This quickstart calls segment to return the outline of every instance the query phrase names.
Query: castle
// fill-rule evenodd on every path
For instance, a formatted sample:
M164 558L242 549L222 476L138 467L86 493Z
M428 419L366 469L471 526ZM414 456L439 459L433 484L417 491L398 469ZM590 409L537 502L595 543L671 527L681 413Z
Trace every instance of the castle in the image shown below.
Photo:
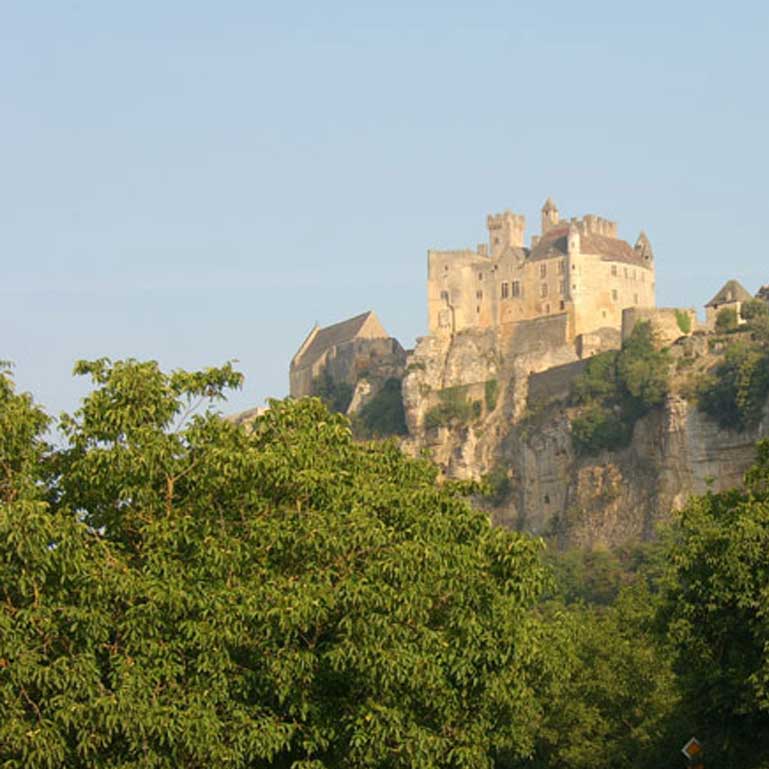
M541 233L532 237L530 248L525 245L525 217L508 211L487 217L489 241L474 250L428 251L428 312L429 334L436 337L452 336L466 330L494 329L503 337L512 335L518 326L537 319L553 318L561 321L565 342L574 344L587 355L590 350L589 337L604 329L621 330L623 310L629 308L653 308L655 304L655 273L653 252L647 236L641 232L634 246L618 237L616 223L593 214L562 221L555 203L549 197L541 211Z

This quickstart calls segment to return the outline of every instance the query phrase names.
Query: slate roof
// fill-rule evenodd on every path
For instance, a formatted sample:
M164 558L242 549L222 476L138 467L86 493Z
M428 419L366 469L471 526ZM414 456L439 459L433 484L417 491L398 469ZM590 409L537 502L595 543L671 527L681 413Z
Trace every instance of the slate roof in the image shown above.
M566 225L552 228L542 236L537 244L531 251L528 259L534 261L552 258L561 257L568 253L568 235L569 227Z
M374 314L371 310L367 312L346 320L318 330L310 344L294 362L294 367L303 367L311 365L322 356L325 351L332 347L354 339L358 334L368 319Z
M583 253L600 255L604 261L616 261L641 266L648 266L648 262L640 253L624 240L593 233L580 234L580 248ZM553 228L544 235L530 253L529 259L534 261L565 256L568 252L568 234L569 224Z
M754 297L736 280L733 279L728 281L710 301L704 306L709 307L716 307L723 304L736 301L741 302L745 302L749 301Z

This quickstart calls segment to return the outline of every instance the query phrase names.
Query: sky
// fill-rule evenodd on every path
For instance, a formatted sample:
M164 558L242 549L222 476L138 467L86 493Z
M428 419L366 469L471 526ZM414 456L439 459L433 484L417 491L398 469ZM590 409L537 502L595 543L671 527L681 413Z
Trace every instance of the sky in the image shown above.
M539 208L550 194L565 217L594 213L619 221L620 236L632 242L645 229L656 255L658 305L702 307L728 278L738 278L751 292L769 281L769 250L757 233L769 219L769 97L769 4L762 2L546 2L289 2L171 0L133 1L0 0L0 358L14 361L16 382L54 413L74 410L89 384L71 376L74 361L96 357L154 359L167 369L194 369L233 360L247 378L223 409L236 412L288 394L288 362L314 323L326 325L373 308L387 330L409 348L426 330L426 249L472 247L485 240L485 214L510 208L527 216L527 235L538 232Z

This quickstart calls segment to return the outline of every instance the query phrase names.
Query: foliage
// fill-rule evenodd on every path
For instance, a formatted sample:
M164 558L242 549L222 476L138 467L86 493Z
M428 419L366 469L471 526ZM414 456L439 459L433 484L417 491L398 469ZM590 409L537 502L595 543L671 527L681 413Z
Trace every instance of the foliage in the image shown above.
M760 421L769 392L769 334L763 339L764 324L769 318L756 314L747 325L752 332L753 339L740 339L731 343L727 348L723 359L711 373L701 378L697 384L696 395L699 407L723 427L741 430L752 428Z
M572 420L572 438L577 454L594 454L604 449L615 449L629 444L636 420L663 402L669 387L670 355L667 349L657 349L651 325L647 322L639 322L619 352L613 351L600 354L590 359L583 373L573 384L573 399L582 407L579 414Z
M428 410L425 416L425 426L429 429L442 426L449 426L453 424L465 424L481 416L482 408L480 401L470 401L467 396L468 388L464 386L456 386L439 391L440 403Z
M354 387L350 384L344 381L338 381L333 378L327 367L321 375L317 377L313 380L311 390L314 395L320 398L330 411L345 414L352 400L354 392Z
M489 767L492 755L521 761L530 751L561 672L550 626L532 610L547 581L537 541L495 528L465 501L461 484L436 484L436 469L424 461L407 460L390 442L355 444L346 418L328 412L319 399L276 402L248 431L197 406L199 399L218 399L241 379L229 366L195 373L164 373L153 363L99 361L77 365L96 385L76 414L62 417L63 447L51 451L41 438L48 420L27 396L15 394L7 374L0 378L0 458L3 469L0 505L0 765L12 769L118 767L363 767Z
M756 318L769 316L769 303L759 299L753 299L741 304L740 314L744 320L749 322L756 319Z
M487 411L493 411L496 406L497 402L499 386L497 378L485 382L484 392L485 396L485 402Z
M392 378L387 380L377 394L362 408L353 421L356 437L376 438L407 434L407 428L401 390L401 380Z
M746 477L746 490L707 494L691 500L681 515L670 557L671 567L665 614L678 654L678 668L688 700L694 705L699 730L707 736L709 763L731 769L764 766L769 744L769 442L759 443L757 463Z
M644 583L639 581L623 590L612 607L600 608L578 605L565 609L555 606L550 611L560 613L560 622L570 627L570 639L559 649L564 664L560 690L552 701L540 733L533 767L565 769L652 769L678 765L682 734L689 734L689 727L680 708L678 688L672 667L672 654L656 631L653 599Z
M727 333L736 330L739 324L738 315L736 309L729 307L720 309L716 315L715 328L718 333Z
M683 310L675 309L675 317L680 331L685 335L690 333L692 324L690 314Z
M594 402L585 406L577 417L572 420L572 441L577 455L587 455L594 454L601 450L613 450L627 446L632 437L632 425L614 407Z
M491 471L483 480L483 498L493 506L500 506L509 498L512 492L512 482L505 467L501 466Z

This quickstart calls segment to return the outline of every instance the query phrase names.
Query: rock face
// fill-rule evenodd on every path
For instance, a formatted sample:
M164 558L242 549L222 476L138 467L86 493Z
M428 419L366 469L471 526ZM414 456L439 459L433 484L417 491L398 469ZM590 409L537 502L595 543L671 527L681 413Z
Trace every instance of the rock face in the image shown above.
M637 421L630 446L619 451L605 451L594 457L578 457L573 450L568 396L572 381L586 366L568 346L507 356L489 333L471 332L444 341L431 337L421 339L409 359L403 384L404 403L410 435L402 446L412 455L427 450L448 477L469 479L491 474L501 490L490 514L498 524L554 537L560 546L603 547L651 537L656 523L683 505L690 495L738 486L754 458L756 441L769 435L769 402L760 425L751 431L724 430L679 395L671 395L664 405ZM447 419L445 424L434 418L447 392L470 405L470 419Z

